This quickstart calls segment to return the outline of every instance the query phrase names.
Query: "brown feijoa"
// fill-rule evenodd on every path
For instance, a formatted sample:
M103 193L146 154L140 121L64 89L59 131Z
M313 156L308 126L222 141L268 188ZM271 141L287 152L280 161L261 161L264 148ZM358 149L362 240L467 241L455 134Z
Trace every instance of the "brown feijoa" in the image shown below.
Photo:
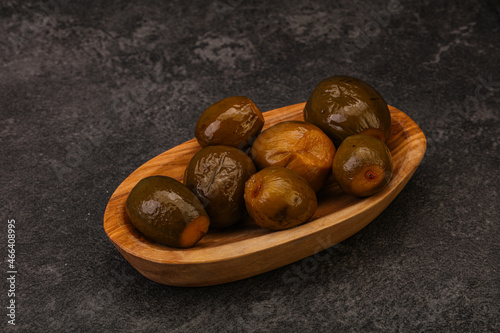
M186 186L172 178L158 175L145 178L138 182L129 195L126 202L126 212L134 226L146 237L156 242L167 246L184 248L194 246L208 231L210 220L198 198Z
M337 182L344 192L360 197L364 197L369 196L379 191L389 183L392 176L393 165L392 162L392 156L387 146L381 141L371 136L361 134L357 134L346 138L338 148L332 165L333 174Z
M258 226L273 230L282 230L291 228L301 224L309 220L315 212L317 207L317 199L314 191L306 180L293 171L289 169L281 167L270 167L262 170L252 176L245 184L245 192L244 197L247 210Z
M246 212L243 194L246 181L257 171L251 159L243 152L233 147L225 146L207 146L194 155L186 169L184 177L184 182L189 189L198 197L203 204L211 222L210 227L219 228L223 228L228 227L240 221Z
M332 161L335 154L335 148L332 142L327 135L314 125L303 121L286 121L277 124L263 131L257 138L251 148L251 156L258 169L262 169L272 166L278 166L285 167L294 171L309 182L309 183L316 193L324 184L331 170Z
M338 147L343 140L350 135L361 134L371 135L385 142L389 140L391 128L391 116L387 105L380 93L367 83L359 79L347 76L334 76L323 80L317 85L309 97L303 112L305 120L314 124L324 131L334 143Z
M264 124L264 118L261 112L253 102L248 97L242 96L232 96L223 99L209 106L203 113L198 120L195 130L195 136L202 147L213 145L222 145L231 146L243 150L249 147L260 132Z

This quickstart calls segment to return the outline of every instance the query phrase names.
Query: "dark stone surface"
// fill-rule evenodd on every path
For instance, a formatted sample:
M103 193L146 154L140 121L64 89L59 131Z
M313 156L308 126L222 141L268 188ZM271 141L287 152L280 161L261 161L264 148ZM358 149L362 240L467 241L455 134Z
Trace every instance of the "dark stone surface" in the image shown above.
M3 276L7 275L7 219L16 220L16 327L7 324L7 282L1 285L2 331L31 332L110 331L235 332L363 331L500 332L499 211L500 6L495 0L471 1L338 1L326 4L319 1L238 1L81 1L53 0L49 1L3 1L0 11L0 125L2 234L1 251ZM320 79L336 74L346 74L364 79L377 88L389 103L401 109L418 123L428 138L428 152L417 172L394 202L371 224L351 238L325 252L327 260L308 267L304 261L235 283L205 288L178 288L163 286L147 280L122 258L106 237L102 220L106 204L115 189L128 174L152 157L194 136L194 125L201 112L213 102L230 95L247 94L263 111L304 101Z

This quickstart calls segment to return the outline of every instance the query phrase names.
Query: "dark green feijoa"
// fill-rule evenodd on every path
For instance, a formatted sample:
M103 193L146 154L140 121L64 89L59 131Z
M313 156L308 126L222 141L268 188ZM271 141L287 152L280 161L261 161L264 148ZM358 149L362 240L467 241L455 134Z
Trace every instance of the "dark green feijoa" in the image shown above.
M213 104L205 110L198 120L195 130L195 136L202 147L214 145L224 145L244 149L248 148L260 132L264 124L264 119L262 113L252 101L248 97L242 96L231 96L223 99Z
M184 248L193 246L208 232L210 221L199 199L183 184L172 178L158 175L145 178L138 182L129 195L126 202L126 211L133 225L146 237L158 243L169 246Z
M301 224L309 220L315 212L317 207L317 198L314 191L307 181L292 170L282 167L268 167L253 175L247 182L245 186L245 204L250 215L257 224L262 227L273 230L282 230L291 228Z
M211 222L211 227L220 228L231 226L240 220L246 212L244 200L243 196L245 183L256 170L252 160L243 152L233 147L225 146L209 146L204 148L193 156L185 171L184 182L189 189L194 192L203 204Z
M336 154L333 161L333 174L337 182L344 192L361 197L369 196L377 192L386 186L391 179L393 167L391 153L387 146L381 141L371 136L361 134L350 136L344 140L337 150Z
M386 103L382 96L371 86L367 83L361 80L347 76L333 76L320 82L309 97L304 110L304 119L309 122L317 126L327 134L337 147L346 137L356 134L365 134L373 136L386 143L389 138L391 127L391 117L390 112Z

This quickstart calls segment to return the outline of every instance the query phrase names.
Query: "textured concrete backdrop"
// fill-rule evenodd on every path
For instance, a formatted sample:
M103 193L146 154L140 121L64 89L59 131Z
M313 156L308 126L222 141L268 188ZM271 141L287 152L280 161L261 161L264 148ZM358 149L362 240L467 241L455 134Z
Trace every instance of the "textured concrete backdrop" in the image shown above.
M7 282L1 285L1 328L14 332L130 331L137 332L292 332L427 331L500 332L499 217L498 213L500 73L500 7L497 1L338 1L327 3L320 1L93 1L43 0L37 1L3 1L0 10L0 95L1 209L0 244L3 272L7 271L7 220L16 219L16 326L7 325ZM207 288L176 288L159 285L144 278L122 258L104 234L102 219L105 207L113 191L129 173L154 156L194 136L194 125L200 113L213 102L231 95L247 95L264 111L305 101L318 81L338 73L362 78L377 88L389 103L401 109L418 123L428 138L428 153L412 180L390 206L365 229L325 253L327 260L312 265L307 260L235 283Z

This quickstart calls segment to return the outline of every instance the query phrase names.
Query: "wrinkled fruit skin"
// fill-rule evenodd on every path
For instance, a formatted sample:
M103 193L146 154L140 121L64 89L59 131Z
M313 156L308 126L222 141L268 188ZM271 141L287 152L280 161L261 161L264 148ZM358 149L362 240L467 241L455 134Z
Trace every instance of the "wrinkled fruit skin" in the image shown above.
M193 191L204 205L205 209L211 220L211 227L218 228L222 228L230 226L238 222L246 212L243 194L245 182L257 171L251 159L243 152L233 147L225 146L207 146L194 155L186 169L184 179L186 186Z
M391 119L390 112L386 103L382 96L371 86L367 83L361 80L347 76L333 76L322 81L318 84L308 99L304 111L304 119L309 122L317 126L327 134L337 147L348 136L361 133L371 135L386 143L390 137L391 123Z
M232 96L221 100L208 107L199 118L195 130L195 136L202 147L213 145L222 145L231 146L243 150L249 147L260 132L264 124L264 119L262 113L252 101L248 97L242 96Z
M339 147L333 161L332 171L337 182L344 192L360 197L364 197L369 196L383 189L389 182L392 176L393 165L390 151L386 145L381 141L371 136L361 134L351 136L345 139Z
M309 220L315 212L317 207L317 199L315 193L306 180L298 175L293 171L289 169L281 167L270 167L262 170L252 176L247 182L245 186L245 204L250 215L257 224L262 227L273 230L282 230L291 228L301 224Z
M333 159L335 152L335 148L331 140L317 127L309 123L298 121L289 121L279 123L267 129L259 135L252 146L251 152L251 156L258 169L262 169L272 166L278 166L285 167L294 171L308 181L312 188L317 192L324 184L330 172Z
M144 236L158 243L169 246L176 247L188 247L194 245L208 231L209 223L209 218L198 198L186 187L183 184L172 178L164 176L150 176L139 181L129 194L126 203L126 211L132 223ZM194 240L187 242L183 239L183 234L187 228L189 228L193 221L201 226L200 230L195 230L194 236Z

